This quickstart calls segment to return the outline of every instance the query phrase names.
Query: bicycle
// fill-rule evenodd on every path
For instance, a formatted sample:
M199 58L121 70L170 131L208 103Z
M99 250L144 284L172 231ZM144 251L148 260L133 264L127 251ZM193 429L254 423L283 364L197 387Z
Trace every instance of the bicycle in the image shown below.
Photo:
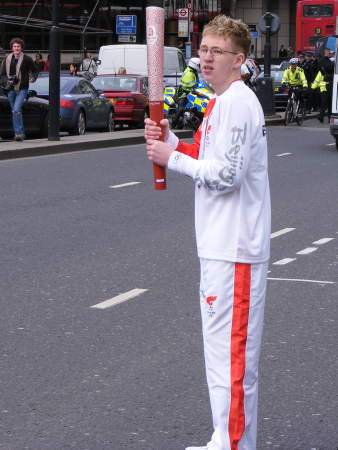
M285 126L295 121L297 122L297 125L301 126L304 120L306 111L305 110L305 106L304 101L301 101L300 98L301 93L299 93L297 97L296 92L297 88L290 87L290 93L287 104L284 121Z

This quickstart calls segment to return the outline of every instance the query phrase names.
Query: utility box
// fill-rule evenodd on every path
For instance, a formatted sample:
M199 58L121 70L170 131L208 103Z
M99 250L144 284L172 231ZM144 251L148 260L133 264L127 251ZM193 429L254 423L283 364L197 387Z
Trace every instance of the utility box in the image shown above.
M266 115L275 115L274 89L274 80L270 77L256 78L256 88L255 92L261 104L265 116Z

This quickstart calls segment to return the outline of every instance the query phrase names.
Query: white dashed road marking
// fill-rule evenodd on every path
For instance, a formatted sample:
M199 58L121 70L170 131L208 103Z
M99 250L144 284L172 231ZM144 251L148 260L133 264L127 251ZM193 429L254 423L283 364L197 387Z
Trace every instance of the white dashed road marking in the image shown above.
M284 258L284 259L277 261L272 264L276 265L285 265L291 262L296 260L296 258Z
M336 284L336 282L328 281L313 280L301 279L282 278L273 278L269 277L266 279L271 280L282 281L286 281L305 282L312 283L325 284Z
M106 309L108 308L124 302L128 300L136 297L142 294L148 290L149 289L134 289L129 291L112 298L92 306L91 307L91 308L100 309Z
M315 247L310 247L306 248L302 250L297 252L298 255L306 255L311 253L317 250L319 248Z
M326 146L333 146L337 144L335 143L328 143L330 144L326 144Z
M292 153L288 152L284 153L278 154L276 156L280 157L292 155Z
M271 233L270 237L271 239L282 235L290 232L296 229L294 228L286 228L282 229L276 232L272 233Z
M321 245L326 243L332 240L334 240L334 238L323 238L317 241L313 242L314 245Z
M141 182L137 181L133 182L130 182L122 184L109 186L109 187L113 189L125 187L131 186L139 184L141 184Z

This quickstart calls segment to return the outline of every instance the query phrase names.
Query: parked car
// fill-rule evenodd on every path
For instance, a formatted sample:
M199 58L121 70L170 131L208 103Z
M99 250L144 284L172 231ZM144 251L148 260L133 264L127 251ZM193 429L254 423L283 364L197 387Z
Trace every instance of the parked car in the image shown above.
M113 105L106 99L93 87L89 81L81 77L60 76L60 131L70 131L70 134L79 135L85 134L87 129L106 131L113 131L115 126L115 117ZM39 98L48 100L49 96L49 77L45 76L40 76L34 83L30 83L30 89L35 91Z
M284 70L271 70L271 77L273 78L274 82L275 103L275 107L279 109L285 109L287 104L289 89L288 87L284 87L281 82L282 80ZM260 78L264 77L264 72L261 72L258 76L258 78Z
M40 138L46 137L48 133L48 112L49 106L48 101L35 96L35 92L29 91L27 98L23 105L23 120L26 136L32 136ZM12 125L12 117L10 104L8 99L3 90L0 88L0 134L1 138L6 139L14 137L14 133Z
M149 116L148 93L148 82L146 76L124 74L122 75L97 75L92 81L93 86L103 92L103 94L114 106L116 124L128 124L133 126L144 127L144 119Z

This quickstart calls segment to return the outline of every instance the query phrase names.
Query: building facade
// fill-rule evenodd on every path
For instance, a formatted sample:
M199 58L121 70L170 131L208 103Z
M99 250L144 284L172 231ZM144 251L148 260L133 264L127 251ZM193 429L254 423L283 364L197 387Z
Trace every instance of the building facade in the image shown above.
M290 45L294 46L295 34L295 20L296 0L131 0L59 0L59 22L64 25L61 37L62 60L68 59L70 63L79 58L85 48L95 55L101 45L123 42L145 43L145 8L150 4L162 5L166 11L166 45L176 46L184 48L187 41L192 42L192 54L197 50L204 24L217 14L223 13L242 20L249 25L253 36L252 53L257 57L261 57L264 46L265 38L259 34L258 23L261 16L268 10L278 15L281 20L281 27L278 35L272 36L272 56L277 56L281 43L286 47ZM52 0L35 0L13 1L0 0L0 46L7 51L10 39L15 36L20 36L26 41L26 51L32 53L37 52L48 53L49 45L49 28L52 17ZM135 34L129 35L122 35L116 32L116 24L119 16L136 16L136 25ZM179 10L189 8L190 19L189 24L190 38L179 35Z

